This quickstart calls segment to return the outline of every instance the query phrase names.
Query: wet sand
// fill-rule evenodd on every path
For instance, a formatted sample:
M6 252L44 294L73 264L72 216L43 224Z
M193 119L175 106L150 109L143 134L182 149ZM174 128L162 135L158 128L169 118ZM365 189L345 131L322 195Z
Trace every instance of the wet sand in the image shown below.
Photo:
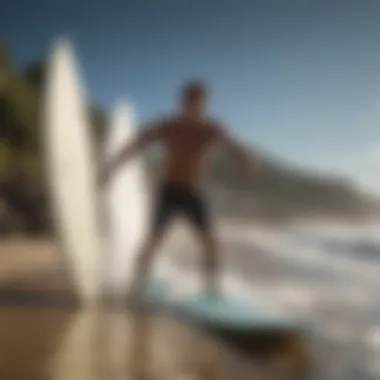
M243 351L224 337L193 329L162 315L140 316L129 311L102 307L83 309L76 304L68 277L54 243L46 241L12 239L0 243L0 379L56 380L134 379L137 371L154 379L209 379L226 378L253 379L259 372L259 366L252 352ZM280 365L293 366L292 358L282 355L280 359L272 362ZM267 348L279 347L278 342L268 342ZM141 346L142 342L146 343L147 351ZM145 333L149 339L143 339Z

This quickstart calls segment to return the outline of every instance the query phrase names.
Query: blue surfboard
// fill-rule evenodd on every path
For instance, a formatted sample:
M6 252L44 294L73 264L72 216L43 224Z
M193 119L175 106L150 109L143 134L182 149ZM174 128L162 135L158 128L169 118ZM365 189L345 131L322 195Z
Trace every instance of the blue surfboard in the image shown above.
M288 332L301 332L308 330L308 326L303 322L289 316L278 314L266 307L262 304L236 297L227 297L215 298L202 292L197 294L174 300L171 298L172 290L172 285L168 282L162 279L155 279L149 284L146 298L150 304L154 304L163 310L183 321L199 327L223 329L245 332L255 330L255 331Z

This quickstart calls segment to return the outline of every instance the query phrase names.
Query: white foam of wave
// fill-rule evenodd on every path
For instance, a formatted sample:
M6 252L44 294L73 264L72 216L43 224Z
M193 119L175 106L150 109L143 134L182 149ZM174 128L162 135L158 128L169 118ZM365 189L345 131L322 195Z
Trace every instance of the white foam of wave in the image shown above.
M369 348L375 351L379 351L380 353L380 324L379 326L375 326L369 329L369 330L366 335L365 333L364 339L365 337L365 342Z
M320 329L320 331L324 336L325 337L338 343L348 345L352 343L352 332L349 327L350 326L344 325L338 321L332 321L334 322L326 323L324 324L323 329Z
M275 258L275 264L280 268L284 263L298 269L292 274L293 278L277 279L269 283L262 283L255 281L255 275L252 280L242 279L237 273L227 270L223 273L222 287L223 293L227 296L233 296L261 303L275 312L288 314L305 316L317 322L321 333L328 338L344 344L350 343L355 335L362 336L363 345L372 351L376 350L380 333L366 333L365 329L360 331L351 329L346 317L354 318L357 313L373 306L376 298L380 271L380 266L377 262L372 265L364 264L343 256L335 257L328 253L315 247L301 248L290 238L291 233L285 230L273 232L262 229L252 229L248 226L241 226L237 229L232 225L222 231L222 242L228 242L234 240L245 244L263 247L267 255ZM173 288L176 298L180 299L201 291L204 285L203 272L196 267L192 270L181 270L169 261L162 259L157 268L157 273L165 277L173 284ZM328 274L325 281L308 283L304 278L300 281L297 277L297 273L305 270L309 273L321 272ZM355 237L353 231L346 233L341 227L339 238L343 236L351 238ZM237 252L226 252L226 254L237 254ZM330 281L337 277L339 281ZM339 282L340 277L345 280Z
M348 227L337 225L327 227L322 225L314 227L303 224L290 228L274 231L243 225L235 225L225 226L221 232L222 244L226 244L225 255L249 254L251 244L253 256L256 248L260 249L260 255L270 257L269 262L275 266L274 274L266 281L255 275L260 268L254 268L252 278L242 277L236 271L236 267L227 268L223 276L223 292L228 296L236 296L261 303L280 313L306 316L312 322L320 342L329 342L332 352L328 352L323 360L328 374L335 374L333 366L337 365L342 373L353 368L361 368L364 373L380 374L379 362L380 342L380 320L376 321L376 317L380 312L380 307L376 308L376 303L380 273L380 261L360 260L360 254L354 258L343 254L335 255L317 244L313 245L313 238L303 246L293 238L295 233L319 233L343 241L343 247L358 239L368 239L377 244L379 239L378 232L380 226L368 226ZM203 273L195 265L193 270L181 271L169 261L162 260L161 269L174 285L179 298L187 294L202 291L203 281ZM241 265L245 266L247 261L243 260ZM254 257L249 262L255 263Z
M375 378L380 378L380 361L378 357L374 358L370 361L369 366L370 371L374 377Z
M240 299L245 299L254 303L263 305L274 313L279 314L288 314L289 312L301 314L308 314L312 312L313 308L313 300L311 294L305 289L289 283L280 286L277 284L257 286L241 279L237 276L227 272L222 275L221 286L222 293L224 297L236 297ZM166 279L172 285L171 292L171 299L176 299L180 300L203 291L204 289L204 280L202 274L198 271L180 270L168 261L162 260L156 269L156 273L161 277Z
M316 270L324 270L331 273L343 273L347 276L353 276L365 281L369 281L377 284L380 273L380 264L354 260L348 257L340 256L335 256L314 246L299 246L292 238L292 234L287 230L273 232L265 231L253 231L247 226L239 226L239 229L232 229L226 232L227 238L239 239L241 242L260 244L270 255L279 259L286 260L294 263L298 266L310 267L311 265ZM340 238L346 237L348 239L352 239L360 236L359 233L351 229L347 231L340 227L339 230L341 235ZM375 232L371 230L370 234L366 234L374 238ZM303 231L306 227L300 226L299 231ZM358 231L362 232L363 228ZM323 228L319 227L320 231Z

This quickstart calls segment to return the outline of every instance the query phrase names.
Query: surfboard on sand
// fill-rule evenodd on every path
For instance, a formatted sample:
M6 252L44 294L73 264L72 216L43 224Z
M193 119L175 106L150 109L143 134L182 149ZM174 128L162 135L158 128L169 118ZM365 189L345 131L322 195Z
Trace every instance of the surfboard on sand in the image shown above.
M135 157L116 172L110 182L106 191L106 201L108 240L105 256L106 260L104 265L105 275L105 293L113 297L125 295L128 290L134 269L135 259L146 233L148 205L148 197L143 168L143 162L141 157ZM134 122L134 117L131 106L120 102L114 109L110 122L105 149L105 160L112 159L124 145L132 141L136 134Z
M257 330L286 331L297 331L302 327L300 321L296 321L288 316L277 314L267 308L262 304L234 297L218 300L204 294L198 294L184 301L181 309L184 316L196 323L212 326L216 328L227 328L240 331Z
M47 168L50 185L52 204L54 213L56 229L66 261L72 275L75 290L83 301L94 301L98 296L100 253L96 182L95 160L91 135L89 119L83 86L80 79L76 65L74 52L68 40L60 40L54 46L48 68L46 93L43 105L44 121L44 138Z
M309 330L309 326L305 322L292 317L289 315L276 311L272 308L267 307L263 303L232 296L223 296L217 299L203 292L199 292L184 296L173 296L174 292L174 285L162 279L153 279L148 285L145 297L147 303L157 308L170 314L186 323L200 327L213 329L228 330L244 333L255 331L258 332L305 332Z

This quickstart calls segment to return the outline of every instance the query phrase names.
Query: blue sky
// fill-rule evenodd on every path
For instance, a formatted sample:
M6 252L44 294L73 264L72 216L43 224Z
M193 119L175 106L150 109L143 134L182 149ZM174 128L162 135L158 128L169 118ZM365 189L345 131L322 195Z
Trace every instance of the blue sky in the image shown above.
M20 1L3 0L0 15L0 38L9 44L18 65L46 56L55 36L66 34L74 41L90 97L108 109L119 98L129 99L135 104L140 122L170 111L176 106L176 90L184 80L193 77L205 78L213 87L212 113L223 121L245 142L262 147L279 158L303 166L348 175L363 185L380 192L380 2L363 0L352 1L294 0L261 1L247 0L111 0L107 2L98 0L66 1L50 0Z

